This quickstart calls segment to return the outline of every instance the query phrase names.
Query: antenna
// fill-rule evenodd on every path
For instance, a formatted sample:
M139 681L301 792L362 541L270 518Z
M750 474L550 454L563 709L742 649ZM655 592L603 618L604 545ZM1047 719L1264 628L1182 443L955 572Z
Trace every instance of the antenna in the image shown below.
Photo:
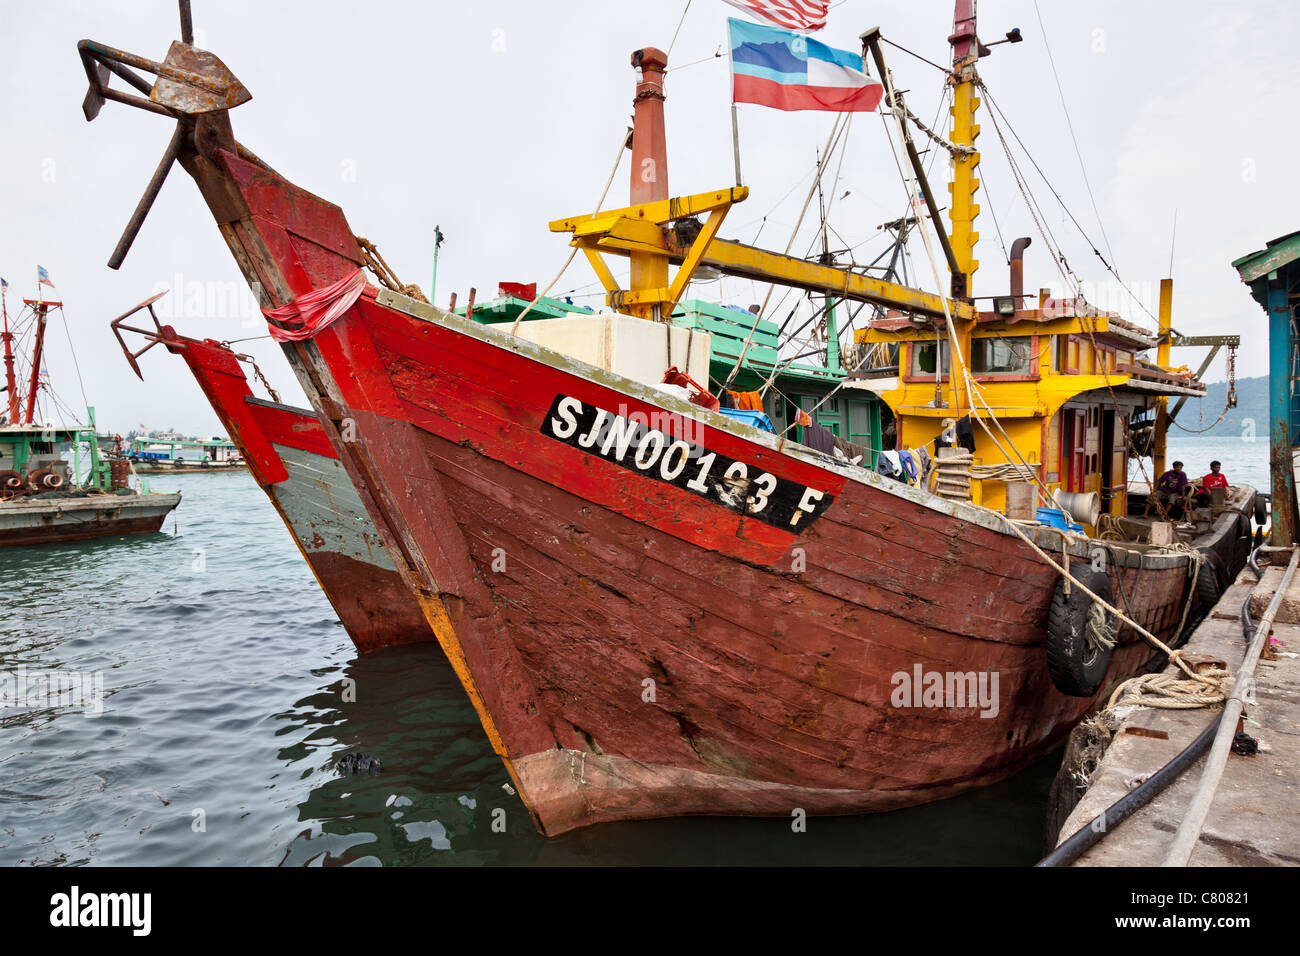
M1173 219L1173 225L1171 233L1171 246L1169 268L1167 273L1167 277L1172 278L1173 274L1173 266L1176 235L1177 217L1178 211L1175 207Z

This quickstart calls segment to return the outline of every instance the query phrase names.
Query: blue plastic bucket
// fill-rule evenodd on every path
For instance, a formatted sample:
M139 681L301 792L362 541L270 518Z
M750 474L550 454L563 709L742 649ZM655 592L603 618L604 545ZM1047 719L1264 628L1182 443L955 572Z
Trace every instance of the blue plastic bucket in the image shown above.
M1036 511L1036 517L1039 522L1058 529L1078 532L1082 532L1082 525L1066 522L1064 511L1057 509L1038 507Z

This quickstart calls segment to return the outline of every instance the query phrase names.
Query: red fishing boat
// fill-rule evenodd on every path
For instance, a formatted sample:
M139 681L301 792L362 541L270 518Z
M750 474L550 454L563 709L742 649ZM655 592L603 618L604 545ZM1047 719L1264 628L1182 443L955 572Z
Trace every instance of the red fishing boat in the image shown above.
M1106 485L1107 524L1095 512L1099 469L1053 479L1046 449L1070 402L1090 407L1114 390L1119 439L1094 449L1091 412L1079 435L1089 464L1115 458L1141 415L1159 416L1169 395L1202 394L1200 383L1131 357L1128 369L1046 370L981 384L969 345L1022 320L1038 334L1141 346L1120 320L1082 307L979 313L970 297L971 209L950 243L952 296L898 286L824 261L810 262L716 238L727 209L747 196L743 186L671 199L663 134L663 53L638 50L631 206L553 223L573 236L610 288L606 332L635 339L643 328L659 330L636 356L657 368L654 376L632 374L614 358L607 368L425 303L373 262L337 206L294 185L234 140L228 112L250 96L217 57L192 47L184 2L182 36L160 63L84 40L80 47L91 84L87 116L108 97L177 119L177 131L146 199L154 195L175 158L195 180L268 319L403 580L439 639L534 819L548 835L600 821L684 814L860 813L942 799L1005 777L1046 753L1115 686L1154 662L1155 651L1126 620L1172 642L1242 559L1242 526L1254 492L1242 487L1183 528L1182 548L1164 548L1127 507L1127 492ZM954 352L912 378L951 368L952 402L938 394L930 409L895 407L900 437L921 417L945 443L963 419L987 430L978 460L941 456L940 492L888 478L705 408L712 398L691 386L685 399L657 385L675 351L672 309L699 264L895 310L876 331L894 335L893 321L947 331ZM974 5L960 0L953 40L957 102L974 112ZM1081 516L1085 534L1008 515L1013 481ZM1014 423L997 387L1057 389ZM618 290L602 256L632 257L632 289ZM119 264L149 206L143 201L110 264ZM149 98L108 88L109 68ZM1126 621L1115 620L1089 594L1120 603ZM1086 592L1065 582L1053 561L1064 561ZM888 398L894 391L877 376L863 383ZM646 183L645 160L661 172Z
M182 357L258 483L286 525L329 601L359 651L430 641L434 638L417 604L409 594L314 412L283 404L272 390L271 401L255 397L240 360L250 360L221 342L184 337L158 322L151 305L165 293L158 293L110 323L132 369L143 379L138 359L157 343ZM153 319L153 328L134 328L124 322L146 308ZM122 331L143 335L148 344L134 351L127 344Z

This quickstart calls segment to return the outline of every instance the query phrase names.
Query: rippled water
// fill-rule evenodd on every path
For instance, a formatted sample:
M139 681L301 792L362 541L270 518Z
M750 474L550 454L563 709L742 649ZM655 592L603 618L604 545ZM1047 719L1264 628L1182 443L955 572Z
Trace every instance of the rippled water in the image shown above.
M807 832L794 834L786 819L685 819L602 825L547 841L535 832L520 801L502 788L508 777L485 740L473 710L435 645L358 656L271 506L247 473L156 477L155 488L181 488L185 498L160 534L69 545L0 550L0 674L25 668L103 672L104 713L91 718L75 707L0 710L0 864L355 864L631 863L1030 864L1041 854L1045 795L1058 761L1052 757L1009 781L957 800L888 814L809 820ZM341 754L362 751L380 758L385 768L379 775L342 777L333 768ZM494 811L504 811L505 833L493 830ZM355 682L355 700L344 700L349 679Z
M1209 461L1220 460L1222 472L1232 484L1246 484L1266 493L1269 489L1268 454L1268 435L1252 436L1249 441L1237 436L1210 437L1189 435L1171 431L1168 437L1166 461L1170 464L1177 459L1183 461L1189 479L1199 478L1209 472ZM1144 477L1134 463L1130 463L1130 480L1140 480ZM1145 463L1149 473L1151 464L1148 459Z

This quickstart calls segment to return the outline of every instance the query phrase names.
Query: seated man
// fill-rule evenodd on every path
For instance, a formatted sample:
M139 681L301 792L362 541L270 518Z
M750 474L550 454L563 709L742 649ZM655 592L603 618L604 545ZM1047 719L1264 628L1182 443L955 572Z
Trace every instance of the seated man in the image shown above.
M1217 460L1210 463L1210 473L1202 477L1199 481L1200 488L1195 494L1196 503L1198 507L1208 507L1212 499L1212 489L1219 488L1226 490L1229 485L1225 475L1221 474L1221 463Z
M1145 516L1149 516L1154 505L1159 501L1168 517L1176 519L1183 515L1182 501L1189 479L1183 469L1183 462L1174 461L1171 468L1157 479L1152 495L1148 499Z

